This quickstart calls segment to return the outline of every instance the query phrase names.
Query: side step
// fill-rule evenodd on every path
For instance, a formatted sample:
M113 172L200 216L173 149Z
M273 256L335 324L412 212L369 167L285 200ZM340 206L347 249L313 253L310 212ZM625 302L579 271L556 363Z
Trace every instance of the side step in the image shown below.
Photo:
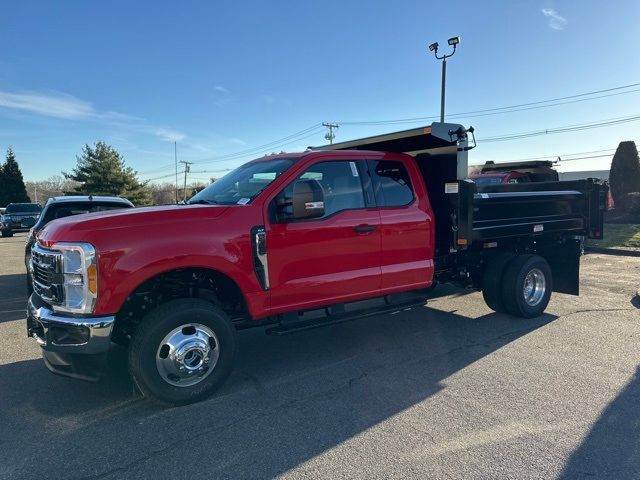
M290 321L268 329L264 332L269 335L275 335L279 336L286 335L312 329L338 324L353 320L380 314L393 313L425 305L427 300L425 299L415 299L401 303L390 304L356 311L307 320Z

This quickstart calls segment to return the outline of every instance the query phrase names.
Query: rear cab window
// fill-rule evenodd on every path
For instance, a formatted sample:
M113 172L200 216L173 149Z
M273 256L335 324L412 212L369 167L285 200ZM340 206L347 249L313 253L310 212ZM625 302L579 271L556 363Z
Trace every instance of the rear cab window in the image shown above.
M377 205L380 207L402 207L407 206L412 203L415 198L408 171L402 162L393 160L369 160L368 163Z

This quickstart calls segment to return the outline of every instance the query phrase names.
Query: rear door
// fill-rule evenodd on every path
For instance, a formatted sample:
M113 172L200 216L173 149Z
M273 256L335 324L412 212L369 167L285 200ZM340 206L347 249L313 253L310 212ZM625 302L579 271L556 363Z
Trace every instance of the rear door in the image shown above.
M323 217L282 223L272 223L267 230L269 276L271 284L271 305L274 312L317 306L377 295L380 289L380 215L373 201L372 194L365 195L365 189L369 181L365 161L345 159L341 160L319 161L307 168L298 178L309 178L318 180L323 187L325 198L325 213ZM295 179L280 194L290 197Z
M372 181L376 202L379 208L381 219L381 289L386 292L399 291L415 288L422 288L431 284L434 271L433 257L435 233L431 210L424 185L415 166L404 160L368 160L369 171ZM413 176L409 175L409 170L413 171ZM415 178L417 182L412 182L410 178Z

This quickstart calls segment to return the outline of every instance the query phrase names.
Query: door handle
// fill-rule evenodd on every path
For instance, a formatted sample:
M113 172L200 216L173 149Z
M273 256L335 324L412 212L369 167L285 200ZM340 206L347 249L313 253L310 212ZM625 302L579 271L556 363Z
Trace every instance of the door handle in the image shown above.
M355 227L354 228L355 232L358 233L365 233L374 231L378 228L377 227L376 225L359 225Z

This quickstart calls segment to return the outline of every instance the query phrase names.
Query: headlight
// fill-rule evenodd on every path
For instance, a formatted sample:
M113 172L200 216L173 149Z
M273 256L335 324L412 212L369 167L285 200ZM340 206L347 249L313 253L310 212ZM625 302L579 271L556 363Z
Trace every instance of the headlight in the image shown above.
M97 257L95 249L92 245L85 243L57 243L52 247L62 253L61 269L63 273L63 280L62 284L64 302L60 305L52 305L55 311L74 313L92 313L97 299Z

